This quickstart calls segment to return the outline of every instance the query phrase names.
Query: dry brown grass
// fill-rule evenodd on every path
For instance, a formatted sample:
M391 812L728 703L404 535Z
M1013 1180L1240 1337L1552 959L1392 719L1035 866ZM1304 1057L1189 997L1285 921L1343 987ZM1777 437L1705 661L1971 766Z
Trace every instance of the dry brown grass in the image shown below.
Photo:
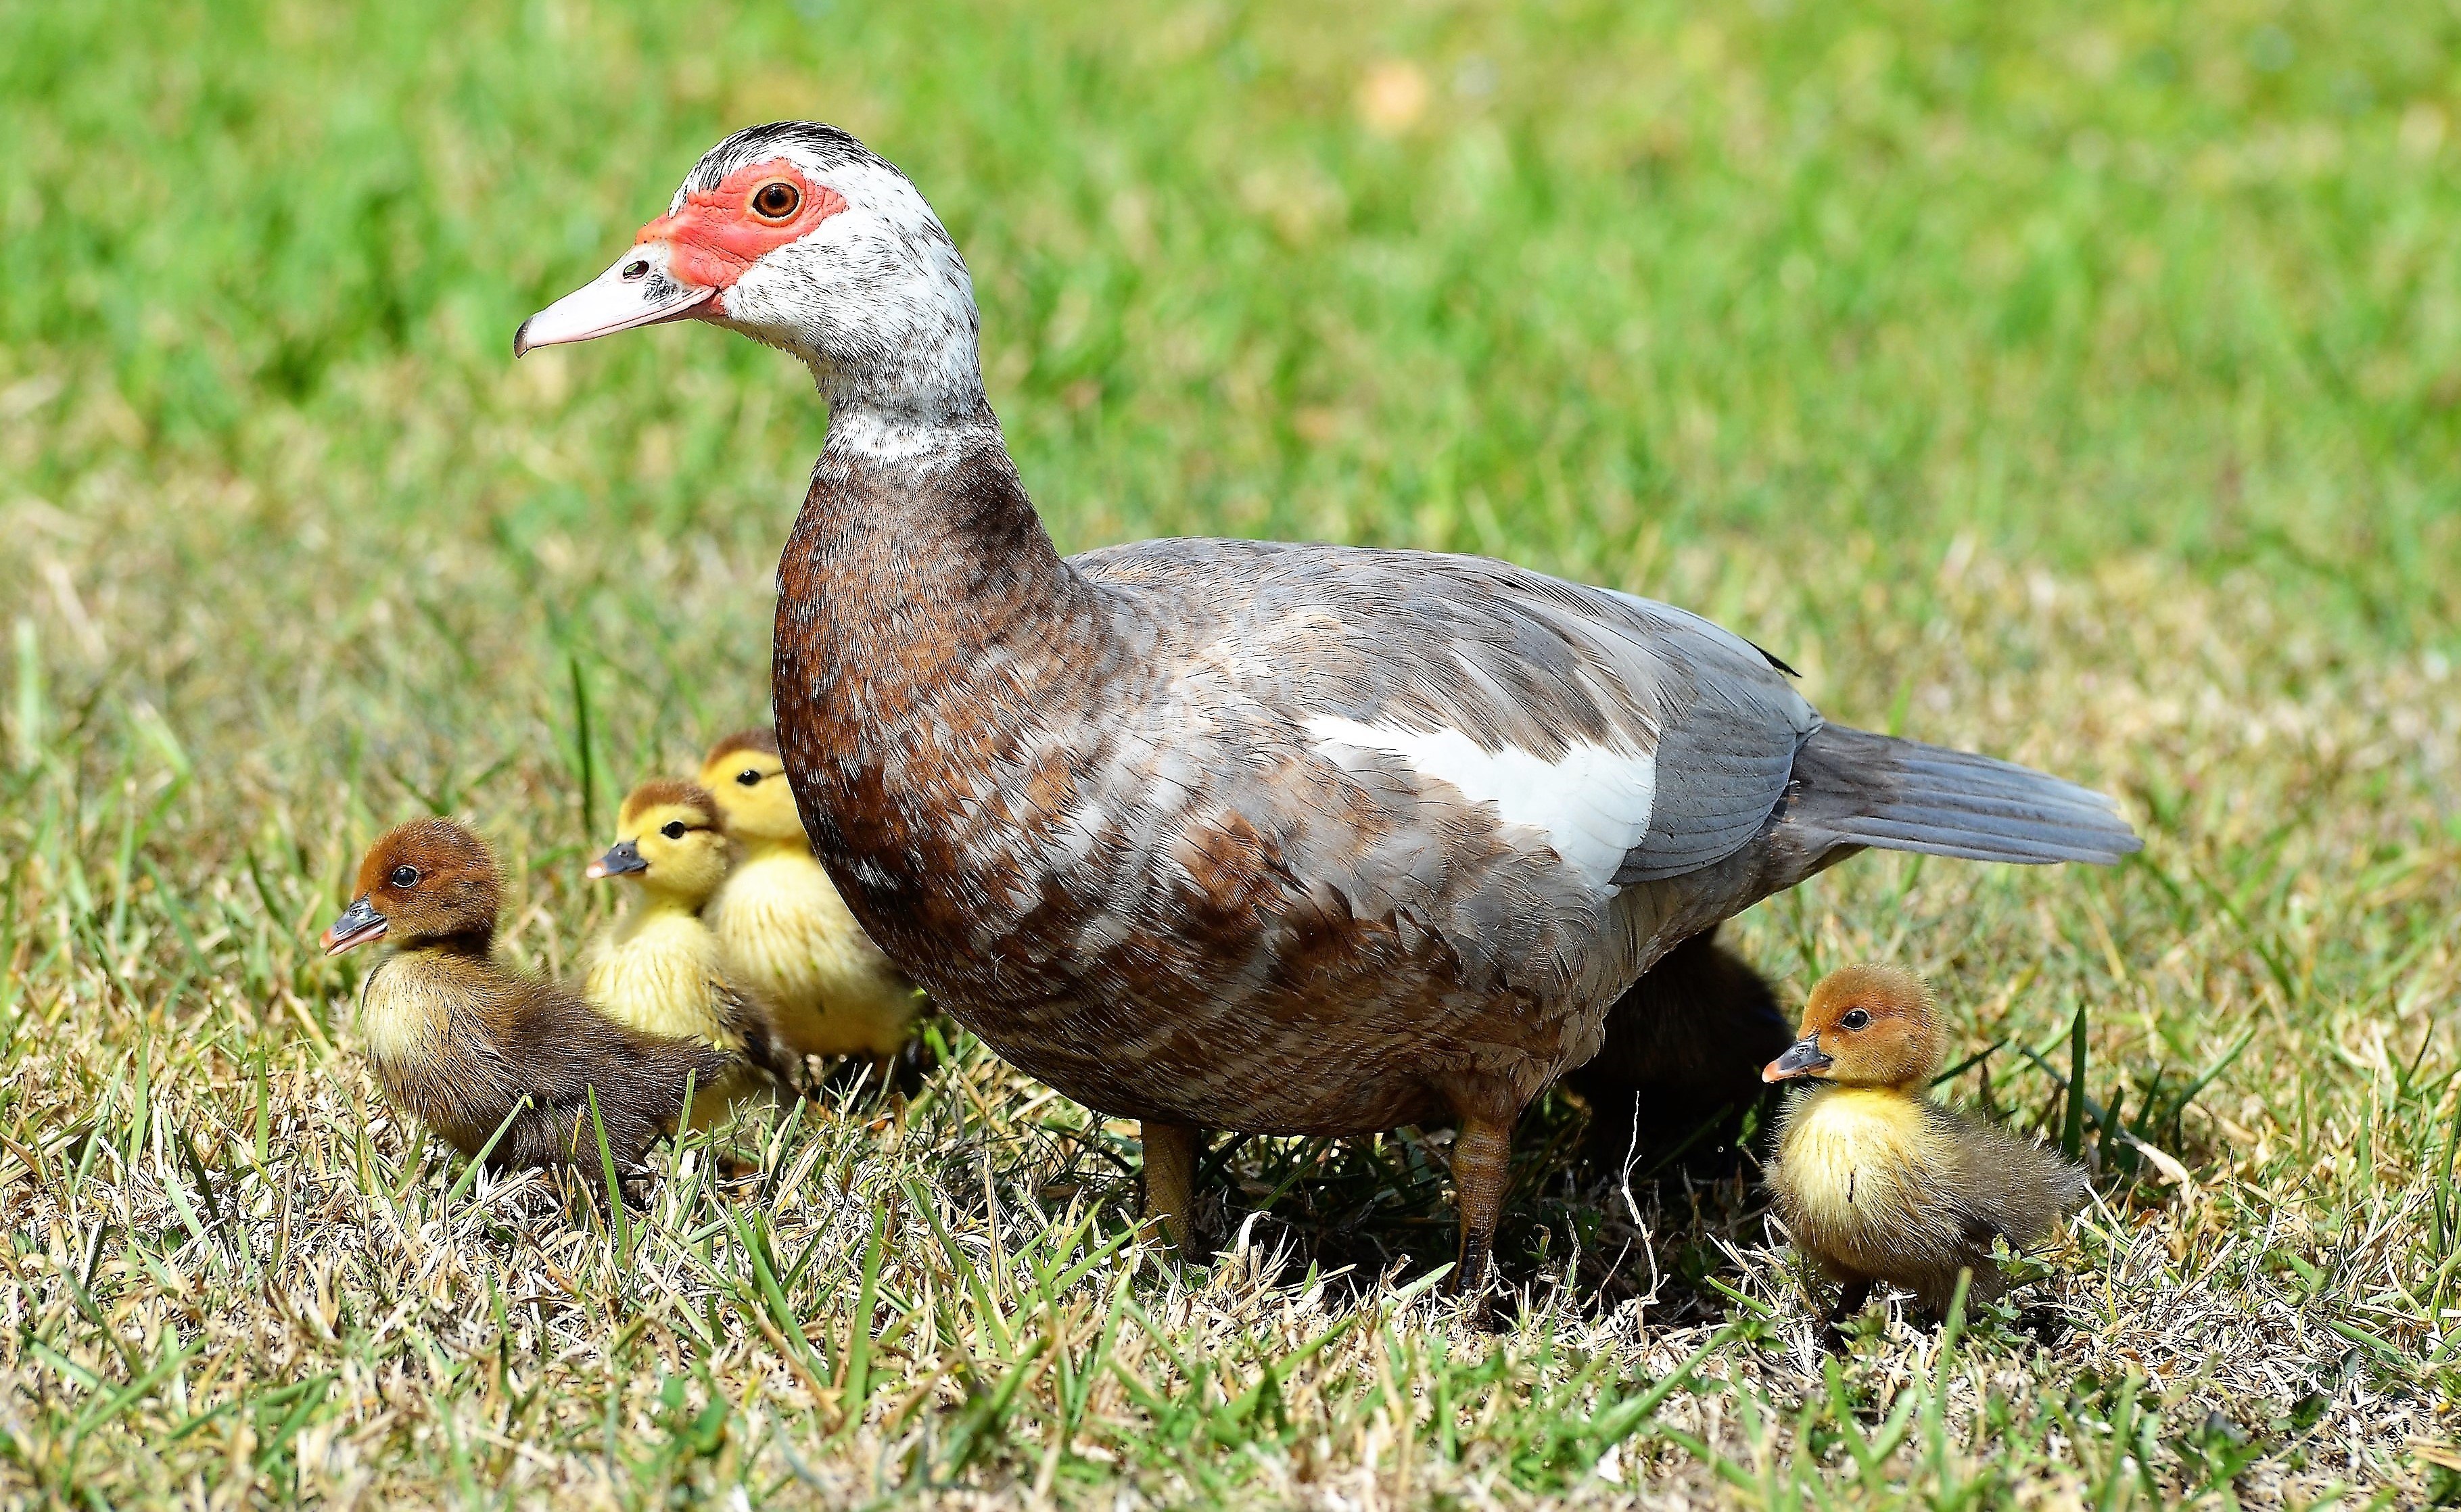
M1680 1163L1633 1186L1637 1226L1614 1170L1533 1161L1511 1240L1521 1298L1488 1335L1423 1286L1445 1242L1441 1161L1418 1135L1358 1150L1273 1143L1239 1151L1214 1221L1228 1247L1212 1267L1169 1274L1129 1241L1133 1128L1100 1125L965 1045L921 1098L886 1123L809 1114L735 1137L762 1173L749 1190L716 1184L698 1143L675 1154L652 1207L611 1232L582 1182L475 1180L387 1112L351 1047L352 968L310 948L356 844L451 758L363 707L369 680L434 675L396 579L320 614L154 596L181 532L142 544L99 506L72 530L17 507L42 544L29 623L45 656L51 735L11 789L8 921L12 1021L0 1209L6 1231L7 1475L20 1488L134 1501L255 1493L353 1501L589 1497L630 1504L744 1483L765 1498L949 1501L1268 1499L1321 1506L1787 1497L1796 1478L1852 1501L1960 1482L2057 1499L2192 1492L2296 1502L2338 1485L2425 1495L2450 1449L2451 1029L2455 846L2437 803L2461 760L2451 671L2429 655L2357 664L2285 629L2262 595L2186 586L2145 561L2066 580L1958 548L1933 580L1823 602L1736 550L1674 552L1650 586L1709 602L1797 657L1824 707L1985 746L2129 791L2152 830L2144 863L2111 873L2026 873L1868 858L1744 919L1737 941L1795 989L1847 959L1901 958L1934 976L1970 1042L2043 1046L2062 1074L2072 1007L2089 1009L2092 1090L2192 1173L2180 1183L2103 1154L2102 1196L2010 1306L1982 1310L1953 1348L1892 1311L1834 1364L1817 1352L1800 1280L1744 1176ZM569 767L542 723L460 801L518 858L514 946L549 968L603 904L578 886ZM757 612L761 564L609 543L552 572L625 568L645 599L720 621ZM127 689L233 688L247 674L287 709L280 727L153 713ZM2054 1080L2006 1051L1990 1060L1992 1102L2029 1122L2056 1105ZM473 651L549 709L562 667L481 630ZM336 539L306 592L355 581L365 546ZM1580 1114L1553 1105L1524 1143L1560 1150ZM598 717L628 730L657 701L617 687ZM2174 1115L2159 1094L2225 1059L2245 1049ZM1616 1416L1686 1362L1695 1369L1642 1420ZM348 719L371 749L285 742ZM700 733L664 723L671 765Z

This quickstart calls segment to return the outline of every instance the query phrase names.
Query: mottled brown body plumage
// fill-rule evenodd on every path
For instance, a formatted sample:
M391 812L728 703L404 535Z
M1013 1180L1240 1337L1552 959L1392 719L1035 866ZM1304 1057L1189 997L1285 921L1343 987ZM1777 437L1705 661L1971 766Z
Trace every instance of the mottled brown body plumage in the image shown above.
M388 1097L466 1155L476 1156L503 1129L487 1159L493 1168L598 1162L598 1123L620 1168L635 1170L653 1142L675 1128L689 1077L704 1088L718 1085L740 1066L736 1056L707 1045L649 1034L615 1024L562 986L519 974L492 958L493 938L501 898L497 866L482 840L449 820L427 819L401 825L378 841L362 862L357 898L324 937L329 954L380 938L395 948L362 984L361 1019L369 1060Z
M1944 1058L1944 1041L1930 993L1913 975L1887 968L1858 967L1833 972L1817 986L1805 1010L1802 1038L1766 1071L1769 1080L1812 1077L1821 1082L1789 1102L1779 1123L1777 1161L1768 1173L1779 1217L1797 1244L1842 1289L1836 1319L1860 1310L1875 1281L1905 1288L1935 1316L1949 1307L1960 1271L1971 1272L1971 1296L1984 1300L2000 1289L1996 1240L2022 1251L2041 1243L2087 1192L2084 1172L2049 1149L1934 1103L1924 1092Z

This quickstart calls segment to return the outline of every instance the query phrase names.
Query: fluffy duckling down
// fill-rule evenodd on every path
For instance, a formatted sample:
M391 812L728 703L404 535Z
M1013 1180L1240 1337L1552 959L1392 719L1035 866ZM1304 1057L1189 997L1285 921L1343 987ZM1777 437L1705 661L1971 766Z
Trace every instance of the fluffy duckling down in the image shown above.
M1821 980L1807 1002L1798 1041L1763 1072L1766 1081L1809 1078L1817 1083L1790 1100L1779 1122L1777 1163L1769 1175L1779 1215L1799 1246L1844 1288L1832 1322L1859 1312L1876 1281L1905 1288L1936 1316L1949 1307L1960 1269L1972 1271L1970 1295L1981 1300L1997 1293L2001 1277L1992 1254L1995 1237L2022 1251L2040 1243L2087 1194L2083 1170L2044 1146L1937 1104L1926 1090L1945 1059L1946 1040L1931 993L1917 977L1896 969L1867 966L1843 969Z
M653 1142L674 1130L689 1080L703 1087L735 1075L738 1058L704 1043L646 1033L613 1022L562 986L513 971L492 956L503 886L491 851L476 834L447 819L423 819L400 825L380 838L362 861L354 900L321 938L328 956L380 939L392 948L361 986L361 1023L371 1065L389 1098L464 1153L498 1168L567 1164L596 1170L600 1160L591 1101L618 1166L636 1171Z
M741 845L741 856L709 905L707 916L723 948L729 971L771 1007L780 1037L799 1054L869 1056L884 1074L913 1034L920 1000L911 983L863 931L812 851L790 790L773 731L754 728L718 741L704 762L699 783L717 799L727 834Z
M762 1092L767 1078L788 1079L784 1057L777 1046L767 1012L727 973L718 938L700 912L727 876L730 855L714 799L696 784L677 779L653 779L635 788L620 808L615 843L586 869L589 878L622 878L636 886L637 902L592 941L584 958L583 990L590 1003L613 1020L647 1033L703 1043L745 1057L738 1074L696 1101L694 1122L706 1127Z

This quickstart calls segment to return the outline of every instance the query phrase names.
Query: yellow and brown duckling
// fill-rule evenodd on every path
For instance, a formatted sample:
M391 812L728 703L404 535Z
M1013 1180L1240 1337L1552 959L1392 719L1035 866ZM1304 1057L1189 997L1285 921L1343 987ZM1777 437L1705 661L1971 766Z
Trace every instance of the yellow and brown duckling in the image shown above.
M1931 1101L1926 1090L1945 1059L1946 1039L1928 988L1912 973L1887 967L1860 966L1835 970L1817 984L1806 1005L1798 1041L1763 1072L1767 1082L1810 1077L1821 1083L1790 1100L1779 1122L1777 1162L1769 1174L1779 1215L1798 1246L1843 1288L1831 1326L1860 1310L1877 1281L1911 1289L1926 1311L1945 1313L1961 1269L1972 1271L1971 1296L1996 1295L2001 1276L1992 1255L1995 1237L2022 1251L2040 1243L2087 1195L2085 1172L2051 1150Z
M639 901L594 939L584 960L583 991L592 1005L621 1024L648 1033L703 1043L745 1057L736 1075L696 1101L694 1122L706 1127L762 1092L771 1077L792 1084L790 1058L779 1049L766 1009L728 973L719 939L700 913L728 875L729 849L716 802L703 788L687 780L660 778L637 786L619 809L615 844L586 869L590 878L622 878L637 885Z
M645 1033L611 1021L568 989L509 969L492 956L503 886L494 858L478 835L440 817L403 823L378 840L362 860L354 900L321 938L328 956L380 939L393 948L362 985L360 1010L369 1060L389 1098L473 1158L503 1131L486 1161L494 1169L574 1163L594 1170L600 1161L591 1099L618 1167L636 1171L653 1141L674 1131L689 1078L701 1087L722 1083L739 1069L738 1057L696 1041Z
M800 1054L867 1056L883 1078L913 1035L920 1001L913 986L863 930L813 853L790 790L773 731L753 728L719 740L704 762L699 782L717 801L726 834L741 845L741 854L706 911L734 976L770 1007L781 1040Z

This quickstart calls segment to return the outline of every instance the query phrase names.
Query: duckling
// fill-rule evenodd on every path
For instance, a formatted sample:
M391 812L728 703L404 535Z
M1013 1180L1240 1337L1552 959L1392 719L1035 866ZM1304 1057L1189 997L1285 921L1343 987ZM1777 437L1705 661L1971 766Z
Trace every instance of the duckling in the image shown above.
M1887 967L1860 966L1833 971L1816 986L1806 1005L1799 1040L1763 1071L1768 1083L1804 1076L1823 1083L1791 1099L1779 1121L1777 1163L1770 1174L1778 1213L1799 1246L1843 1288L1830 1329L1862 1309L1875 1281L1904 1287L1932 1314L1946 1312L1961 1268L1973 1272L1969 1294L1980 1301L1997 1294L2001 1277L1992 1255L1995 1235L2021 1251L2037 1244L2087 1195L2084 1170L2043 1146L1938 1105L1926 1095L1945 1057L1946 1042L1930 991L1914 974Z
M362 860L355 899L321 938L329 957L381 939L394 948L362 985L360 1010L370 1061L389 1098L475 1159L503 1130L486 1160L491 1168L599 1163L590 1093L618 1167L636 1172L652 1143L674 1130L689 1076L699 1086L718 1085L738 1073L738 1058L704 1043L647 1033L613 1022L567 989L510 970L491 955L503 891L494 857L479 836L448 819L431 818L401 824L379 839Z
M716 800L728 835L741 843L743 853L708 907L708 917L724 948L729 971L772 1008L780 1037L800 1054L868 1056L883 1082L912 1035L919 1006L916 989L861 928L811 850L771 729L756 728L728 736L712 748L698 777Z
M737 1075L696 1101L695 1124L709 1127L758 1097L770 1077L793 1088L790 1059L775 1039L765 1007L745 993L725 972L720 943L699 912L726 876L729 857L715 800L698 784L677 779L653 779L634 788L619 810L616 843L586 868L590 879L624 877L639 886L642 900L593 941L585 958L584 994L593 1006L617 1022L650 1033L704 1043L746 1057Z

